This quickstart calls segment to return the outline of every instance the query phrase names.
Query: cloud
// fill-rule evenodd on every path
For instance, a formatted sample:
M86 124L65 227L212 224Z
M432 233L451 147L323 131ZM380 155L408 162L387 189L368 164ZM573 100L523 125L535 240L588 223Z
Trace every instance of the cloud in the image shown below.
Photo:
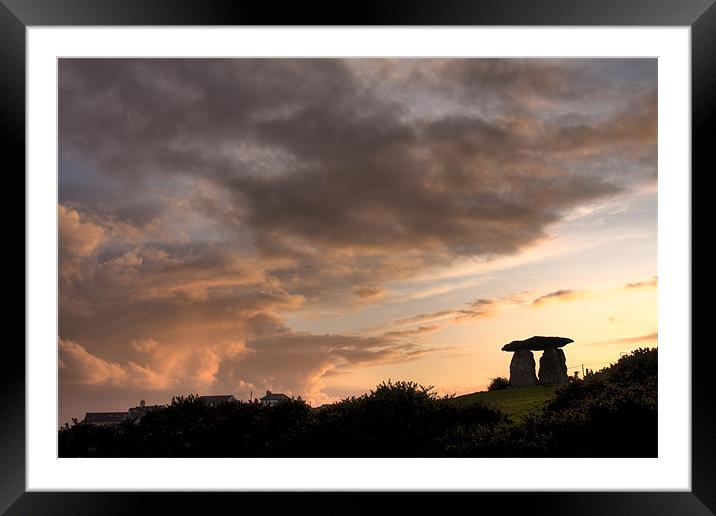
M535 129L527 134L514 128L529 125L529 120L447 112L431 118L411 117L407 108L364 78L369 68L373 74L389 73L380 61L320 60L62 60L60 65L61 147L88 158L129 189L135 190L142 177L167 176L168 181L202 180L220 187L227 196L219 203L205 197L196 205L208 218L230 220L247 228L262 253L314 258L347 251L368 253L377 249L424 254L417 262L450 261L448 256L510 254L544 237L546 227L577 204L613 194L622 187L603 181L600 174L578 174L560 165L566 150L587 145L640 145L644 137L630 137L645 125L622 121L641 113L640 108L628 106L606 121L583 120L577 125L534 119ZM567 61L504 61L485 60L427 61L413 66L454 70L448 77L469 91L493 84L483 95L516 98L531 90L541 95L570 88L570 98L594 93L588 79L596 74L590 68ZM385 258L354 260L361 267L390 268L393 264ZM439 96L443 82L422 93ZM550 151L560 152L559 160L549 158ZM582 150L574 152L580 162L584 161Z
M129 345L135 350L141 353L152 353L158 349L159 344L156 340L152 339L141 339L137 340L132 340Z
M61 149L98 167L136 202L134 211L112 200L117 225L148 218L136 214L150 204L153 224L168 233L172 225L161 213L185 204L215 232L229 223L247 243L236 242L234 234L217 235L221 242L255 249L264 259L280 257L292 263L271 273L282 282L290 278L292 291L314 302L340 296L370 280L376 283L399 279L459 257L513 254L546 236L547 227L576 205L615 193L621 186L604 182L601 174L580 174L563 167L565 149L573 148L579 131L579 141L603 140L611 135L610 122L581 119L578 127L527 116L491 117L450 109L430 117L410 113L409 107L422 102L400 103L384 85L406 92L406 82L422 84L423 100L442 97L448 80L469 92L478 87L486 97L518 99L530 91L539 96L573 87L568 97L593 94L592 80L606 61L587 66L569 61L422 60L401 62L372 60L118 60L62 60L60 65ZM161 195L144 178L161 178L165 185ZM435 70L451 71L436 85L430 78ZM171 195L165 192L189 187L196 193ZM367 80L384 74L395 82ZM613 123L627 131L640 124ZM549 149L560 153L559 160L549 159ZM626 113L642 113L635 107L625 106ZM621 145L628 140L623 134L613 140ZM188 235L194 242L208 231ZM571 141L557 148L555 141L566 138ZM611 63L622 74L623 62ZM200 288L188 294L204 295Z
M59 339L59 350L60 374L63 381L69 383L98 384L105 384L109 383L118 384L124 383L127 372L120 364L107 361L99 358L91 354L81 345L65 339Z
M525 305L529 291L522 291L517 293L495 298L481 298L468 303L466 307L414 315L409 317L393 320L364 331L368 332L383 331L390 328L397 328L384 334L388 336L415 335L437 331L443 328L446 324L435 324L436 321L447 321L451 323L459 323L474 319L493 316L504 310ZM434 323L416 328L410 327L426 322Z
M325 399L322 390L325 375L337 369L344 370L361 366L412 361L428 354L448 351L450 348L423 348L410 341L395 335L384 335L368 337L341 335L321 335L291 332L278 335L270 335L246 341L247 353L238 359L223 362L220 375L234 380L240 378L254 385L264 385L273 390L286 391L315 401Z
M630 283L625 284L625 288L628 289L645 288L658 286L658 277L654 276L652 279L645 281Z
M80 215L76 210L60 205L58 208L58 226L60 246L60 252L62 257L85 257L89 256L95 252L105 236L104 231L101 227L93 223L80 220Z
M79 212L71 208L59 204L58 209L58 247L60 267L60 276L62 281L69 281L83 273L84 265L98 249L105 237L103 228L91 222L82 221Z
M586 296L589 292L582 290L561 289L563 290L554 291L536 298L532 301L532 305L536 306L545 304L549 302L558 301L568 301L580 299Z
M440 325L433 324L425 326L419 326L418 328L388 332L384 334L387 337L393 337L397 338L406 337L410 337L432 333L440 330L443 327Z
M268 389L283 391L314 401L324 399L321 389L324 377L337 369L346 369L357 366L412 361L429 353L444 352L450 348L421 348L404 339L409 334L362 337L342 335L321 335L293 332L285 329L280 332L272 332L247 338L245 345L236 345L230 354L225 347L218 346L195 349L166 347L153 340L132 342L132 348L147 356L149 363L142 365L132 360L122 363L109 361L90 353L82 344L60 339L61 383L67 385L118 387L134 392L160 391L174 394L171 389L204 393L218 389L233 392L238 388L257 390Z
M458 312L455 310L443 310L443 311L419 314L386 322L378 326L370 328L366 332L383 331L390 328L397 328L408 327L422 323L431 323L438 321L445 320L455 316Z
M482 317L487 317L495 314L499 301L495 299L479 299L470 303L468 308L458 312L456 319L472 319Z
M627 337L610 340L596 343L594 344L634 344L658 340L658 332L651 333L632 337Z
M385 289L380 287L371 287L361 286L353 289L353 292L357 298L361 301L366 301L370 302L381 298L385 296Z
M455 322L461 322L467 320L493 316L505 310L522 306L527 305L527 299L530 293L529 291L522 291L511 294L494 298L484 298L478 299L468 304L467 308L456 311Z
M139 386L147 390L165 389L171 385L171 380L147 366L143 366L131 361L126 364L107 361L88 352L86 348L75 342L60 338L59 344L60 378L61 383L69 384L123 386Z
M628 344L641 342L648 341L656 341L658 338L658 332L647 334L635 337L622 338L612 341L613 343Z

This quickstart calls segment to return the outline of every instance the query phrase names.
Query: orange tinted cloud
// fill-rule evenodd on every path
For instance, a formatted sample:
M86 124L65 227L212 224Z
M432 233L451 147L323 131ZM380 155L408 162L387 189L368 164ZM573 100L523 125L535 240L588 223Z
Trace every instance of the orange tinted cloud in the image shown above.
M385 296L385 289L381 287L373 287L361 286L353 289L355 296L361 301L373 301L381 298Z
M89 352L81 344L60 338L59 347L60 378L62 383L95 386L99 385L140 387L149 390L155 390L166 389L172 385L172 380L147 366L143 366L132 361L125 364L109 361L96 356Z
M105 233L103 229L99 226L90 222L80 220L80 216L79 212L71 208L60 205L58 207L58 226L60 246L60 251L63 256L67 256L84 257L89 256L98 248L104 237Z
M105 360L97 357L88 352L83 346L69 340L59 339L59 353L60 375L63 382L95 385L100 384L123 384L127 374L125 368L118 363Z
M419 326L418 328L403 330L387 332L384 336L391 337L409 337L413 336L422 335L435 332L440 330L442 326L435 324L425 326Z
M99 248L105 237L105 232L102 227L90 222L81 220L79 212L59 204L58 209L58 232L60 272L61 279L67 281L82 274L86 267L85 263Z
M630 289L650 287L654 287L658 286L658 277L654 276L651 280L625 284L625 288Z
M479 299L469 304L468 308L459 311L456 320L463 319L472 319L482 317L487 317L493 315L497 311L499 304L499 300L493 299Z
M555 291L544 295L537 298L532 301L532 305L542 305L546 303L560 301L569 301L583 298L588 295L588 291L580 290L563 289L561 290Z
M630 344L642 342L654 341L658 340L658 331L653 333L647 334L634 337L629 337L621 338L609 341L609 343L622 344Z

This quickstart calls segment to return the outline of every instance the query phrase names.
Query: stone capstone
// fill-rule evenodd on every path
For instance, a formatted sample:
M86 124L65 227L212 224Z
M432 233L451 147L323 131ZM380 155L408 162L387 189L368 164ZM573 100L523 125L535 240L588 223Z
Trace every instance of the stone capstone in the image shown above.
M573 340L568 338L562 337L540 336L534 336L524 340L516 340L504 345L501 349L504 351L515 351L519 349L527 349L533 351L542 351L551 348L559 348L573 342Z

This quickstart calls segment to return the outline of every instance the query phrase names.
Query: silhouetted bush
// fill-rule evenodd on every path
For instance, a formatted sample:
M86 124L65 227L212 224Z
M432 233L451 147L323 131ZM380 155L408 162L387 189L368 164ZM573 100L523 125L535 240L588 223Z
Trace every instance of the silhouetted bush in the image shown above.
M597 372L586 375L583 380L573 382L559 389L551 402L547 404L539 424L545 428L550 427L560 447L556 450L560 455L652 457L656 457L658 440L657 425L657 391L658 349L640 348L622 357L614 364Z
M380 385L368 394L321 407L316 410L316 423L313 435L316 454L320 456L438 456L443 454L440 444L442 436L452 428L462 425L469 426L491 426L506 421L506 417L498 410L481 405L459 406L445 402L448 397L439 397L428 387L424 387L412 382L389 382Z
M312 409L300 397L269 407L256 402L229 402L213 406L202 403L197 396L175 397L169 406L146 414L141 420L103 427L74 422L59 430L59 456L64 457L404 457L478 456L491 457L586 457L657 456L657 349L638 349L609 367L561 387L544 410L533 412L515 422L496 409L478 404L466 405L451 403L448 397L439 397L432 389L412 382L385 382L369 393Z
M509 380L504 377L495 377L497 378L492 378L487 388L488 391L492 391L503 390L509 387Z

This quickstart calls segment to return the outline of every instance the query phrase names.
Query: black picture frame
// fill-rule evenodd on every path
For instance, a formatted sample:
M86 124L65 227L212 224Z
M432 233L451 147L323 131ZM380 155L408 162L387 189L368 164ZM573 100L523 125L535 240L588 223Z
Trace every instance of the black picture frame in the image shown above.
M24 192L25 146L25 28L35 26L138 25L426 25L691 26L692 120L692 198L706 194L705 180L716 168L711 143L716 130L716 7L713 0L417 0L365 0L349 4L334 1L288 2L284 5L240 0L122 0L0 0L0 124L4 177ZM279 505L291 504L291 511L329 512L336 514L356 514L383 504L384 495L351 493L332 495L338 499L327 502L324 494L304 493L263 495L250 493L127 493L25 492L25 351L18 338L5 341L0 380L0 511L15 514L132 514L146 512L159 503L163 513L190 511L201 506L200 514L236 513L237 508L260 503L264 514L277 513ZM528 511L535 514L713 514L716 509L716 416L712 394L716 392L711 358L713 343L691 338L692 367L692 488L691 492L493 493L454 494L450 504L463 502L474 508L492 506L508 513ZM710 291L712 274L706 268L706 255L694 252L706 241L692 238L692 277L699 278L692 286L692 329L700 328L695 316L713 308L713 301L697 303L695 294ZM445 510L444 502L426 498L423 492L403 496L401 514L415 508ZM692 204L692 235L710 219L701 202ZM8 272L5 284L13 287L21 275ZM3 257L10 267L21 259L8 260L9 252ZM18 216L16 208L10 214L9 222ZM27 257L23 249L23 267Z

